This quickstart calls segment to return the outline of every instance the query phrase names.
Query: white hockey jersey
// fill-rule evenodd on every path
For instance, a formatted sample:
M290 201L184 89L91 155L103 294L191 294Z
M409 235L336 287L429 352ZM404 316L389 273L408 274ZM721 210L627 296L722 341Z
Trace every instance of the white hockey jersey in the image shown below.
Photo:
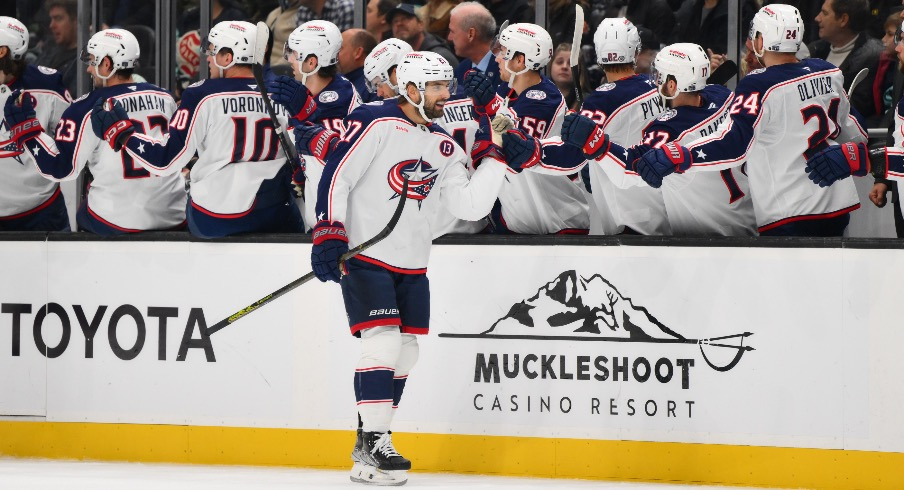
M580 169L572 166L557 167L557 158L544 154L541 164L519 173L510 172L499 196L500 207L494 210L493 222L496 228L522 234L587 233L589 226L589 207L585 193L580 184L572 175ZM560 135L566 108L562 94L550 79L543 77L540 83L523 91L519 96L510 98L509 109L515 117L515 127L538 139L545 139ZM497 90L497 99L510 92L508 85L503 82ZM560 149L567 152L577 151L558 142Z
M443 108L444 116L435 122L458 143L467 156L471 151L475 141L475 135L479 125L472 115L473 101L466 97L447 101ZM484 230L488 225L487 219L483 219L474 221L458 219L444 207L440 206L437 210L437 214L433 219L432 229L434 234L434 238L449 234L476 234ZM468 168L469 174L473 174L474 168L473 161L469 159Z
M756 234L756 221L749 191L748 178L742 166L715 172L703 172L675 174L664 180L661 190L672 235L709 235L742 236ZM708 135L729 117L729 110L733 99L731 91L722 85L708 85L701 93L701 107L683 106L667 111L652 121L644 130L643 143L657 149L670 141L686 146Z
M168 133L161 139L137 133L129 139L124 149L139 164L155 175L167 175L178 172L187 165L197 151L198 157L190 172L191 187L190 194L192 207L204 213L223 218L237 218L245 215L254 207L256 196L262 182L274 178L287 161L255 81L250 78L219 78L205 80L189 86L170 122ZM289 117L281 104L273 104L280 126L285 127Z
M148 83L131 83L96 89L73 102L63 114L53 141L44 134L34 145L41 144L40 150L32 151L32 159L45 178L58 181L73 180L87 165L93 177L87 198L88 212L108 225L127 232L169 229L184 223L187 197L184 180L180 172L158 177L136 163L126 151L115 152L107 142L97 137L92 128L91 113L97 99L115 99L123 106L138 131L158 140L165 134L176 105L171 95L160 88ZM37 149L33 144L29 144L29 149Z
M480 219L488 214L497 196L508 168L503 162L485 159L469 180L468 165L469 157L437 124L426 126L416 124L406 117L395 99L362 105L346 118L346 134L335 150L330 153L318 190L317 215L320 220L343 222L348 232L350 248L371 238L383 229L395 210L405 177L410 178L406 204L398 224L389 236L356 257L399 273L422 273L426 271L433 232L431 227L437 206L444 206L456 217L462 219Z
M36 209L60 192L58 183L43 178L9 138L9 127L5 120L0 125L0 218L13 218L27 213ZM53 134L57 127L57 122L71 101L69 94L63 85L59 73L53 69L30 65L26 65L23 75L10 83L8 89L0 94L0 104L5 104L10 92L16 90L26 90L32 97L37 118L46 132Z
M835 142L866 142L866 133L850 113L850 101L843 89L843 78L838 68L823 60L809 58L799 62L777 65L751 72L739 82L730 110L731 116L713 134L690 145L693 162L687 172L718 171L741 165L746 159L749 183L759 230L763 232L794 221L835 217L851 212L860 206L853 180L844 180L827 187L820 187L809 180L805 169L807 157Z
M618 160L604 157L588 165L584 176L589 178L592 192L591 199L595 205L591 211L592 216L590 233L607 235L620 233L627 227L643 235L670 235L671 231L661 190L642 185L639 176L626 174L625 168ZM640 143L644 127L664 110L662 100L650 78L645 75L637 75L610 83L603 84L587 97L582 105L581 114L602 125L611 142L627 147Z

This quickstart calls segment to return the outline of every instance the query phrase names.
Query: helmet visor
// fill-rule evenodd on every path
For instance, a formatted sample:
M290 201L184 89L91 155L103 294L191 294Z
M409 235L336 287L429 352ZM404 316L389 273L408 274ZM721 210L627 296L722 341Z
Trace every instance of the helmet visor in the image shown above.
M98 60L93 59L93 55L89 54L87 47L86 47L81 50L79 57L80 61L90 66L98 66Z
M457 80L453 78L452 80L432 81L427 83L425 87L425 93L433 95L441 94L445 91L448 91L450 95L455 94L457 89Z

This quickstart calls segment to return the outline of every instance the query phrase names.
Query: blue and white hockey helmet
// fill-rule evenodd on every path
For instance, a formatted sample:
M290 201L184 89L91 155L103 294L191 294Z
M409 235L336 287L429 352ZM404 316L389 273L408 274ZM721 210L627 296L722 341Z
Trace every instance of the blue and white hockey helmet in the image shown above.
M220 68L225 69L235 64L251 64L262 60L255 60L255 50L257 27L252 23L241 21L224 21L217 24L211 29L207 39L209 45L202 43L202 53L214 56L222 49L227 48L233 52L233 60L231 64Z
M15 18L4 16L0 16L0 46L5 46L9 48L13 60L18 60L22 58L26 52L28 46L29 34L25 25Z
M338 55L342 42L341 32L336 25L331 22L322 20L313 20L304 23L297 27L289 36L285 45L284 54L285 59L289 61L289 57L293 52L300 63L312 55L317 57L318 68L338 64Z
M107 29L96 33L91 37L81 54L81 61L97 67L106 56L111 59L113 72L120 69L129 69L137 67L140 54L140 48L137 38L129 31L122 29Z
M710 61L706 53L701 46L691 43L677 43L665 47L659 51L652 65L654 78L660 89L671 77L676 81L677 91L675 95L670 97L662 96L667 99L671 99L681 92L695 92L703 89L710 74Z
M804 24L798 8L784 4L772 4L762 7L756 14L752 22L749 37L754 41L761 34L763 41L763 51L794 53L798 52L803 39L804 29ZM760 57L764 53L755 53Z
M627 18L607 18L600 23L594 35L594 44L598 63L603 65L610 64L635 63L636 57L641 50L642 44L638 29Z
M377 88L380 84L388 84L394 91L398 88L392 85L389 73L391 69L399 64L404 56L414 50L407 42L395 38L391 38L380 42L365 59L364 66L365 81L368 89L372 92L376 92Z

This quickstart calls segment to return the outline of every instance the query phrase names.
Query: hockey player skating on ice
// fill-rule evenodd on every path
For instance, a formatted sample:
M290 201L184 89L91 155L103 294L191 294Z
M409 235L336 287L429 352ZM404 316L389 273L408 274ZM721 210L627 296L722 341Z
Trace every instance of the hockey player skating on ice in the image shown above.
M86 200L82 201L77 214L79 229L103 235L117 235L147 230L173 229L184 225L187 196L183 176L178 172L162 177L155 176L133 161L127 152L117 151L92 129L92 109L98 102L113 99L126 108L132 125L151 137L162 138L177 104L165 90L148 83L136 83L131 76L139 58L139 45L134 35L123 29L108 29L91 36L81 57L92 77L95 89L77 100L62 114L54 140L45 134L26 143L29 160L37 164L38 169L46 178L57 181L76 179L87 165L93 177ZM30 101L23 99L27 103L9 106L7 111L16 113L15 118L29 117Z
M360 106L347 117L345 136L328 158L318 190L317 213L320 220L313 231L312 267L319 280L340 282L351 332L361 338L361 355L356 368L354 386L361 426L353 457L352 481L390 485L404 484L411 463L394 449L389 431L393 413L400 401L408 374L418 357L417 336L429 332L429 287L426 272L432 238L431 219L437 206L444 206L460 219L479 219L489 213L509 168L497 156L498 150L491 148L469 180L468 157L449 135L430 121L443 116L443 106L454 91L453 68L438 54L426 51L407 54L396 70L401 97ZM392 234L342 266L347 274L342 276L338 259L344 252L377 234L393 214L405 178L409 180L406 206Z
M291 172L251 71L251 64L255 62L256 26L247 22L227 21L219 23L211 29L205 48L211 78L188 87L170 122L167 135L160 139L138 132L121 104L115 103L111 111L97 104L92 115L100 124L93 124L99 135L116 147L120 145L134 161L157 176L181 172L197 151L198 158L191 170L190 198L186 213L190 232L197 237L211 238L251 232L303 232L300 213L294 202L290 182ZM280 125L285 125L288 117L280 105L274 105Z
M0 93L0 103L5 103L11 91L20 90L29 91L35 116L28 118L6 118L0 125L0 231L70 231L69 218L59 184L41 177L33 165L23 159L24 143L44 131L54 131L59 118L70 102L70 96L56 70L25 64L24 57L28 47L29 33L24 24L11 17L0 16L0 84L10 89Z
M271 98L285 107L291 116L290 125L302 128L305 123L329 129L340 135L344 131L343 120L354 108L361 104L361 100L352 83L337 73L339 51L343 40L340 31L333 23L322 20L313 20L300 25L290 34L283 51L285 59L292 65L294 77L280 76L268 84ZM323 170L323 158L306 158L304 167L293 174L293 182L304 190L305 203L303 216L306 228L310 229L316 222L314 211L317 185ZM310 154L310 150L298 153Z
M587 233L589 222L587 201L581 188L569 175L574 174L580 167L560 166L561 158L543 159L538 139L558 136L566 108L562 94L551 80L538 72L548 64L552 55L552 42L548 33L536 24L511 24L499 34L497 60L503 82L495 91L491 77L475 70L466 74L464 93L472 99L477 113L495 122L510 119L514 128L502 133L502 144L507 162L513 169L500 195L500 203L494 208L492 217L495 230L500 233L544 234L559 233ZM522 167L530 170L516 174ZM568 147L562 150L568 152L574 150ZM584 161L578 156L572 160Z
M697 141L686 147L673 142L648 152L635 162L637 172L653 187L661 187L663 179L676 172L719 171L738 166L746 160L750 190L760 234L777 236L841 236L850 219L849 213L860 206L853 182L822 188L809 181L804 171L807 157L829 146L831 141L864 142L867 136L850 112L850 102L842 87L843 78L838 68L822 60L814 59L798 60L795 56L802 40L803 22L797 9L789 5L772 4L760 9L752 21L751 32L754 52L766 68L753 71L739 82L730 110L730 116L712 136Z
M731 91L722 85L706 85L711 62L699 44L681 43L664 47L656 56L653 66L657 87L669 109L648 124L643 131L642 144L631 148L626 148L614 142L599 160L609 160L602 164L621 169L625 183L650 189L640 177L626 170L637 157L650 148L659 148L671 141L685 146L711 133L727 117L733 99ZM756 234L756 224L746 176L741 166L716 172L702 172L678 174L665 181L661 189L669 227L672 235L725 235L734 236ZM590 146L604 128L585 116L568 115L563 126L563 141L579 147Z

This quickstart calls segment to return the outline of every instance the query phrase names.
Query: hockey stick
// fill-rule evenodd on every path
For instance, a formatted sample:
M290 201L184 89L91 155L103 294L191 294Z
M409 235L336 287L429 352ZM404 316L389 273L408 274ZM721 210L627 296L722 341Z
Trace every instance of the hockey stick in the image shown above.
M575 20L572 47L571 45L570 62L573 79L573 88L579 108L583 103L583 94L580 77L581 73L579 63L579 58L581 50L581 41L583 33L584 23L584 13L580 3L575 3Z
M724 85L735 76L737 75L737 65L734 61L726 59L721 65L715 69L707 80L707 84L715 84Z
M263 59L266 52L266 48L269 38L269 29L264 22L258 22L255 50L255 61L252 67L252 72L277 136L293 172L302 167L294 144L288 140L285 128L281 126L276 116L273 106L266 89L265 83L263 79Z
M869 68L864 68L859 71L852 81L847 91L848 95L852 94L854 90L859 84L861 82L868 76L869 72Z
M312 271L273 292L208 328L207 333L211 335L267 304L316 277ZM401 217L407 198L409 179L406 175L403 183L398 204L392 216L387 224L378 234L350 250L341 256L338 261L340 265L386 238L393 230Z

